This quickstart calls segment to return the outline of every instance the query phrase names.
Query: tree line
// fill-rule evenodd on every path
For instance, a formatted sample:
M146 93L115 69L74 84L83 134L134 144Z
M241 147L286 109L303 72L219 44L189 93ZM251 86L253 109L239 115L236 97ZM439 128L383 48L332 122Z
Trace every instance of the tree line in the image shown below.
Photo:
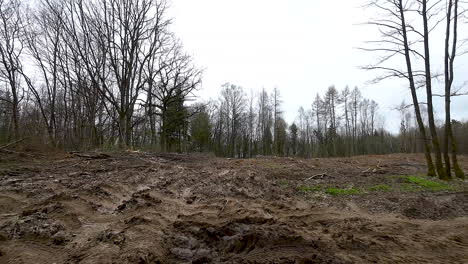
M198 111L190 118L184 151L213 152L220 156L226 157L247 158L257 156L281 156L311 158L316 157L331 157L373 154L404 153L424 153L424 146L412 108L403 102L395 111L399 111L401 119L399 133L391 133L386 129L385 118L380 112L379 105L374 101L363 97L359 89L346 87L340 90L331 85L322 96L318 93L308 109L299 107L295 121L289 124L285 121L282 106L283 102L278 87L270 92L264 89L256 92L247 92L240 86L226 82L221 88L219 98L197 106ZM468 122L464 122L453 120L454 134L463 154L468 154ZM421 111L423 120L427 124L428 116L427 108L422 106ZM444 137L444 126L438 125L439 136Z
M378 105L375 101L364 98L358 88L351 89L347 87L340 91L333 86L329 87L323 95L317 94L309 109L299 108L296 121L289 125L284 119L282 107L282 99L278 88L273 89L271 94L264 89L256 93L251 92L247 95L243 88L237 85L226 83L222 87L219 99L205 104L200 112L194 115L191 124L192 148L197 151L210 150L221 156L238 157L250 157L258 155L297 156L308 158L313 157L325 157L391 153L397 150L395 138L385 130L382 116L378 112Z
M407 80L413 104L400 107L402 121L399 135L394 135L385 130L384 121L376 102L363 97L359 89L346 87L340 90L332 86L311 100L311 107L299 109L296 120L290 124L285 121L279 89L246 92L242 87L229 83L222 85L219 98L203 103L192 103L202 80L202 71L184 51L182 44L170 29L171 19L167 15L168 3L161 0L0 0L0 141L9 142L27 137L44 144L63 149L118 149L139 148L163 151L211 151L220 156L245 158L260 155L315 157L325 157L402 152L424 152L428 166L428 174L449 180L453 171L460 178L465 177L457 161L457 153L466 150L466 124L451 119L451 97L460 95L459 89L454 86L454 63L461 40L458 34L459 18L464 17L465 10L458 0L435 1L425 0L371 0L368 7L379 12L379 17L366 23L377 28L382 35L378 40L372 41L362 50L384 54L377 62L362 68L384 72L373 81L378 82L392 77ZM444 55L444 73L436 73L432 66L429 37L434 29L445 24ZM432 99L435 95L445 97L445 119L442 125L436 124ZM433 94L433 85L443 79L444 95ZM417 89L425 90L426 102L422 101Z

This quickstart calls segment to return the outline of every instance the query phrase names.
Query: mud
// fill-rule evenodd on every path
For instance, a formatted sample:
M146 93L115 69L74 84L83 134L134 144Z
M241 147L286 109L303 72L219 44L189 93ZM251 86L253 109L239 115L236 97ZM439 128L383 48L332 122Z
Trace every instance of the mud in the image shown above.
M456 180L450 183L450 189L437 191L423 190L404 190L405 182L401 176L422 174L425 169L423 157L418 155L396 155L306 160L285 158L260 158L245 160L215 158L207 155L189 155L124 152L100 156L65 154L34 154L33 158L9 155L0 158L0 263L468 263L468 183ZM383 184L392 187L387 191L367 191L354 195L332 196L323 191L304 192L302 186L324 186L340 188L366 188ZM467 171L468 159L461 156L462 165Z

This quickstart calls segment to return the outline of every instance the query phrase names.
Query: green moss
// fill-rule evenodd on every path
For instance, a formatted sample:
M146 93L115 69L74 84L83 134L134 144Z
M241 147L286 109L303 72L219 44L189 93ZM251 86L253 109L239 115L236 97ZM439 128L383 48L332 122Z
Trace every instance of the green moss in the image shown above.
M463 171L458 164L459 163L455 163L454 166L454 170L456 177L461 179L465 179L465 175Z
M328 194L336 196L345 195L357 195L362 194L362 191L358 189L354 188L347 189L333 188L328 188L324 191Z
M381 184L383 185L378 185L367 188L370 190L368 191L390 191L391 189L391 187L385 184Z
M439 180L440 179L446 181L450 181L452 178L451 174L447 174L445 170L445 168L442 168L438 169Z
M452 187L445 183L432 180L426 179L422 177L414 176L407 176L406 178L406 182L414 184L422 188L433 191L449 190L453 189Z
M428 161L429 167L428 165L428 170L427 175L431 177L435 177L436 175L434 166L432 162L429 163Z

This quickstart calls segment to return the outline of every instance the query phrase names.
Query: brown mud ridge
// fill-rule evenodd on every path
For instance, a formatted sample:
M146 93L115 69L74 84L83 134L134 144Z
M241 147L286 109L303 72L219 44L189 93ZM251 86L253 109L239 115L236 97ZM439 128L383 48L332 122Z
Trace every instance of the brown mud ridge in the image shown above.
M83 154L35 154L31 156L3 155L0 159L0 263L452 263L468 263L468 182L453 181L449 190L429 190L410 188L402 175L419 175L426 169L421 155L396 155L306 160L285 158L259 158L247 160L223 159L200 155L159 154L127 152L105 155ZM331 195L325 191L318 191L322 186L370 190L350 195ZM387 185L391 190L377 190L371 186ZM461 157L464 170L468 169L468 157Z

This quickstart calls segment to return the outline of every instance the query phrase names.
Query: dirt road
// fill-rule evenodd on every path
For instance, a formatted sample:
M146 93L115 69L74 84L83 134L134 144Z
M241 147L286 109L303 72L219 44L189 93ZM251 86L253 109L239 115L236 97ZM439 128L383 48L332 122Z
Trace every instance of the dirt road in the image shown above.
M366 156L351 158L321 159L258 158L247 160L223 159L202 155L186 155L127 152L107 155L35 154L30 156L7 155L0 159L0 263L458 263L468 263L468 182L454 181L448 184L419 176L425 169L422 157L417 155ZM468 170L468 158L461 157L464 169Z

